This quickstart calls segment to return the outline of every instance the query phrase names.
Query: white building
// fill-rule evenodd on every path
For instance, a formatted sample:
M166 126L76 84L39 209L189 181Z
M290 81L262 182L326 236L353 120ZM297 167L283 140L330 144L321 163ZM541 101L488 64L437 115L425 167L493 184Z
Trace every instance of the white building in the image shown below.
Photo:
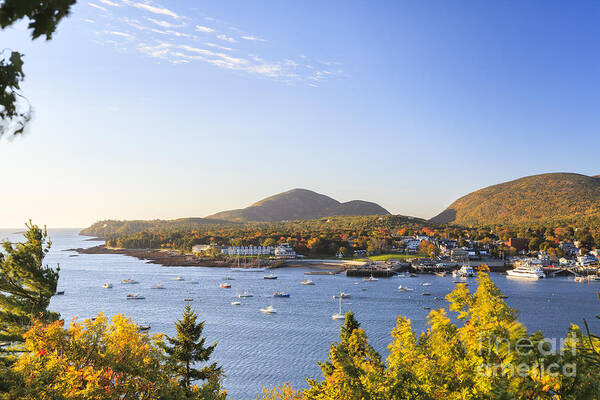
M222 254L230 256L235 256L239 255L244 256L269 255L272 255L274 252L274 248L270 246L231 246L222 249Z
M274 251L275 256L279 258L296 258L296 253L290 245L286 243L285 243L276 247Z
M199 253L208 250L213 247L220 247L215 245L216 244L204 245L199 244L197 245L192 246L192 252L195 253Z
M578 256L577 259L577 265L580 266L588 266L592 264L598 263L598 259L596 257L589 255L585 255L583 256Z

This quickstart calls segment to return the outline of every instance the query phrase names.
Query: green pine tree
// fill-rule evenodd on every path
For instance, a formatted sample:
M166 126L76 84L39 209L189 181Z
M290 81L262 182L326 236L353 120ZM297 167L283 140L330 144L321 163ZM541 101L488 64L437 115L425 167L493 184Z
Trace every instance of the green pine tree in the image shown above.
M168 358L168 363L173 372L179 377L181 386L185 388L188 398L196 398L205 400L214 399L225 399L226 394L221 387L221 381L223 374L222 368L214 362L199 369L194 368L195 363L207 363L217 344L216 342L209 346L205 345L206 339L202 335L204 327L204 322L197 323L197 314L191 310L190 306L186 305L182 319L175 323L177 333L175 337L165 337L170 345L164 345ZM194 381L203 381L203 385L198 388L192 386Z
M58 319L59 315L47 310L51 297L55 295L59 274L59 268L55 269L43 265L43 261L52 244L48 239L47 231L29 222L24 236L25 242L13 244L7 241L2 243L3 252L0 252L0 340L5 346L0 348L0 356L4 355L3 362L10 361L23 339L22 335L30 328L33 319L39 319L45 321L52 321Z

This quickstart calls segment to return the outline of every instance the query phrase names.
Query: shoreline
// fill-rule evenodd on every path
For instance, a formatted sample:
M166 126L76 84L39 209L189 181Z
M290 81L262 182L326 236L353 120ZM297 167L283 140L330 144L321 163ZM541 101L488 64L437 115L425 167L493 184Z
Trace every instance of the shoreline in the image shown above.
M216 260L203 258L199 258L189 254L183 254L178 251L161 249L139 249L109 248L103 244L86 248L73 248L64 250L78 253L79 254L116 254L134 257L147 263L152 264L156 264L167 267L206 267L229 268L236 267L238 263L234 260ZM321 270L340 270L340 272L353 265L354 262L350 262L341 260L331 260L291 259L289 260L261 260L261 267L270 268L270 269L286 267L304 267Z

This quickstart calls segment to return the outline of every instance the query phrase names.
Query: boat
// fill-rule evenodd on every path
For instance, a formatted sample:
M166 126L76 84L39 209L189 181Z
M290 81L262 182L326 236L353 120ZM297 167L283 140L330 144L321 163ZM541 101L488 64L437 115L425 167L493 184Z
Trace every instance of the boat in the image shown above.
M230 276L228 274L225 278L225 280L233 280L235 279Z
M305 280L301 282L301 284L306 285L314 285L314 282L312 280L308 279L309 280Z
M133 294L127 294L126 298L128 299L126 300L141 300L145 299L145 297L137 293Z
M109 289L113 288L113 287L112 283L104 283L102 286L102 288Z
M237 305L241 305L241 302L239 301L232 301L231 304L232 305L236 306Z
M337 295L333 295L333 298L349 298L352 296L348 293L346 293L342 291Z
M354 282L354 285L358 285L361 283L358 282Z
M56 295L64 295L65 292L63 291L58 291L57 290Z
M574 278L574 282L578 283L582 283L589 282L589 278L588 277L580 276L575 276Z
M137 284L140 283L132 279L128 278L127 279L123 279L121 282L121 284Z
M192 280L190 281L186 282L189 284L198 284L200 283L196 280Z
M426 307L422 307L426 310L430 310L432 308L428 306L424 306Z
M165 289L165 287L160 283L158 283L151 288L153 289Z
M541 267L532 265L528 263L529 264L522 265L515 268L507 271L507 275L511 277L529 279L533 279L537 280L538 279L545 278L546 276Z
M224 282L220 284L219 287L222 288L231 288L231 285L228 283Z
M264 279L272 280L277 279L277 276L272 274L270 274L265 276L264 275Z
M374 278L372 274L369 278L366 278L363 280L368 281L376 281L380 280L378 278Z
M240 294L238 294L238 298L246 298L253 297L253 295L246 291L244 293Z
M142 331L141 332L150 330L150 325L138 325L138 331Z
M432 284L428 282L425 282L421 283L421 286L431 286Z
M290 295L289 293L281 292L274 292L273 295L273 297L277 297L284 298L290 297Z
M184 277L178 276L174 278L173 279L173 280L178 281L182 281L186 280L183 278Z
M277 312L275 308L272 307L274 306L267 306L269 307L262 308L259 310L263 313L268 314L273 314Z
M185 298L184 301L189 302L193 301L193 298L187 297L189 298Z
M409 278L411 277L410 273L406 272L402 273L398 273L397 276L399 278Z
M342 297L339 297L339 308L338 313L334 313L331 318L334 320L338 320L345 319L345 317L342 313L341 307L342 301Z
M441 277L445 277L447 274L447 272L443 271L441 272L434 272L435 275Z
M473 268L469 265L464 264L459 270L457 270L453 271L452 275L454 276L452 277L473 277L475 274Z
M431 294L432 293L425 292L421 294L424 296L430 296Z

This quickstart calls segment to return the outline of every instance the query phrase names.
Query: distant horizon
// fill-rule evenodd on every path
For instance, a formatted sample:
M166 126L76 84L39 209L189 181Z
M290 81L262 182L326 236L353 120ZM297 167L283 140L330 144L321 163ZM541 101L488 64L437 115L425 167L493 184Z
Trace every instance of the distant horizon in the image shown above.
M288 192L292 190L299 189L307 190L330 197L341 202L345 202L355 200L361 200L375 203L383 207L392 215L411 217L429 220L446 209L454 200L450 203L445 207L429 217L421 217L419 216L393 212L380 203L375 199L367 199L369 198L358 199L340 200L334 195L323 192L316 191L305 187L295 187L280 192L271 194L256 200L246 205L242 205L234 209L240 209L248 207L257 202L271 196ZM46 225L50 229L83 229L97 222L108 220L130 221L137 220L172 220L188 218L205 218L209 216L225 210L220 210L213 213L201 216L195 215L188 215L165 218L161 217L135 218L124 218L110 217L96 220L84 226L58 226L56 227L36 221L31 222L41 226ZM506 181L491 183L485 187L500 184L522 178L532 176L559 173L574 174L591 177L598 177L597 174L591 175L575 172L566 172L549 172L532 175L527 175ZM16 227L4 227L0 226L0 230L23 229ZM458 197L455 200L467 194L467 193ZM23 223L24 227L28 220Z
M0 167L4 169L1 226L20 226L31 218L37 224L86 227L98 220L176 219L245 207L260 199L298 186L344 201L359 199L375 202L394 214L430 219L460 197L484 187L539 173L570 171L590 176L598 174L600 90L597 83L600 60L599 2L584 0L575 4L538 0L516 3L468 0L457 3L379 1L375 3L344 1L263 2L259 5L241 0L196 2L192 0L109 1L105 0L77 1L70 16L61 21L51 41L31 40L26 20L0 31L0 40L13 50L25 54L22 91L35 110L25 135L10 140L0 137Z

